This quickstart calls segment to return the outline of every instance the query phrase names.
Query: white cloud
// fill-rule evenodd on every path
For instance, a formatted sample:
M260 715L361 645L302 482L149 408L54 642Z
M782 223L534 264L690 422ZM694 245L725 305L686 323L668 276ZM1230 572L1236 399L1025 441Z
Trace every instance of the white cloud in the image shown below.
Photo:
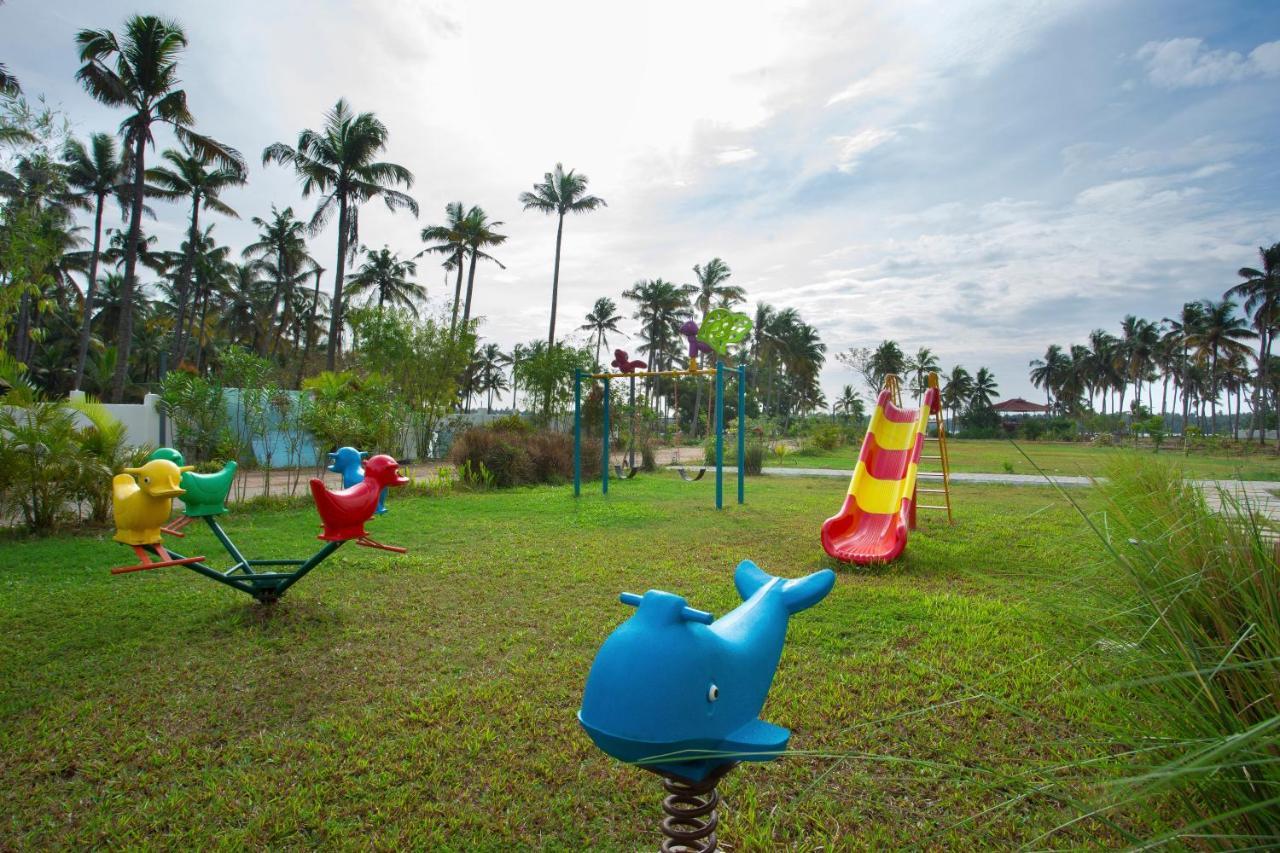
M860 78L826 100L826 107L848 101L898 96L920 84L921 74L916 69L906 66L885 66L874 70L871 74Z
M1280 40L1259 44L1247 56L1235 51L1207 49L1201 38L1176 38L1168 40L1147 42L1137 52L1136 57L1145 64L1149 80L1156 85L1168 89L1210 86L1228 82L1235 82L1256 77L1267 78L1280 76Z
M838 145L836 167L840 172L848 173L856 169L859 160L866 154L897 137L896 131L884 128L867 128L851 136L835 136L830 140Z
M759 154L756 150L749 148L732 148L723 150L716 155L717 161L721 164L731 164L743 162L754 158Z

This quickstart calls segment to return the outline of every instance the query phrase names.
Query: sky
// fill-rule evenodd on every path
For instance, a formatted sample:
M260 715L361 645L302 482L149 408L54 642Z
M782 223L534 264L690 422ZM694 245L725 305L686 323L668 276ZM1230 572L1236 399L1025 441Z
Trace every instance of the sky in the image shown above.
M495 254L507 269L480 268L473 310L485 318L480 334L505 346L546 335L555 234L555 218L522 209L517 199L558 162L585 174L609 207L565 222L558 330L575 330L596 298L610 295L626 314L624 349L638 344L623 290L645 277L692 283L692 265L723 257L750 300L797 308L834 353L894 338L909 352L929 346L944 366L991 367L1005 396L1041 397L1028 381L1028 363L1049 345L1082 342L1093 327L1116 330L1125 313L1159 320L1192 299L1221 296L1240 266L1257 266L1257 247L1280 241L1280 2L1205 2L1201 0L819 0L803 2L469 2L293 0L153 3L151 7L114 0L9 0L0 9L0 55L30 95L41 94L70 117L78 134L115 129L122 115L94 102L77 84L74 34L81 28L119 28L130 13L157 13L179 20L191 40L180 69L198 129L240 149L251 164L250 184L223 197L243 218L210 217L218 238L238 248L254 236L250 218L290 204L304 218L315 208L288 169L260 165L262 148L316 127L339 96L380 117L391 130L385 158L413 171L420 218L371 203L360 212L362 242L411 256L421 248L420 228L443 221L445 203L479 204L510 238ZM175 205L148 227L167 248L182 240L183 209ZM434 260L424 259L419 276L437 306L453 296ZM857 377L831 357L821 377L829 400ZM310 240L313 254L331 270L337 237L333 225Z

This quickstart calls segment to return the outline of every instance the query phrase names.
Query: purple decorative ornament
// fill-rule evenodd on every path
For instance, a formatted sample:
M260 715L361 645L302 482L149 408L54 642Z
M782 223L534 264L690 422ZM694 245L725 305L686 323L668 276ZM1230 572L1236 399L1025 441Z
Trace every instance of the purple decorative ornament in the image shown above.
M706 343L698 339L699 326L696 322L689 320L682 324L680 328L680 333L686 337L689 343L689 358L693 360L697 359L700 354L705 353L709 354L714 351L712 347Z

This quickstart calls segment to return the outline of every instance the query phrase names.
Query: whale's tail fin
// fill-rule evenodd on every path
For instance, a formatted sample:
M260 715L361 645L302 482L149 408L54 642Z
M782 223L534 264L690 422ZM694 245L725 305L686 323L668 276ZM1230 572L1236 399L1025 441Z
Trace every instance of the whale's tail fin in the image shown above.
M831 569L824 569L804 577L782 581L780 585L780 594L786 609L790 615L808 608L821 601L833 588L836 576ZM745 600L772 581L780 580L762 570L752 560L743 560L736 569L734 579L736 587L741 597Z

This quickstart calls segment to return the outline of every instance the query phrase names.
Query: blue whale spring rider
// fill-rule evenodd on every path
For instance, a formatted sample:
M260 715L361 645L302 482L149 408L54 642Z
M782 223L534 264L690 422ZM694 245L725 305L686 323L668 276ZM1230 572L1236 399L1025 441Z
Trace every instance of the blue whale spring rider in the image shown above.
M362 482L364 478L363 460L369 456L369 451L360 451L353 447L345 446L334 452L328 453L329 463L327 470L341 475L344 490ZM387 490L384 486L379 495L376 514L386 514L385 499Z
M789 616L821 601L833 587L836 575L829 568L799 579L787 580L771 576L746 559L735 570L734 583L744 603L716 621L711 614L691 608L681 596L653 589L641 596L624 592L619 600L638 609L604 641L588 675L578 720L597 746L614 758L696 783L738 761L766 761L778 757L787 747L791 731L759 718L781 657Z

